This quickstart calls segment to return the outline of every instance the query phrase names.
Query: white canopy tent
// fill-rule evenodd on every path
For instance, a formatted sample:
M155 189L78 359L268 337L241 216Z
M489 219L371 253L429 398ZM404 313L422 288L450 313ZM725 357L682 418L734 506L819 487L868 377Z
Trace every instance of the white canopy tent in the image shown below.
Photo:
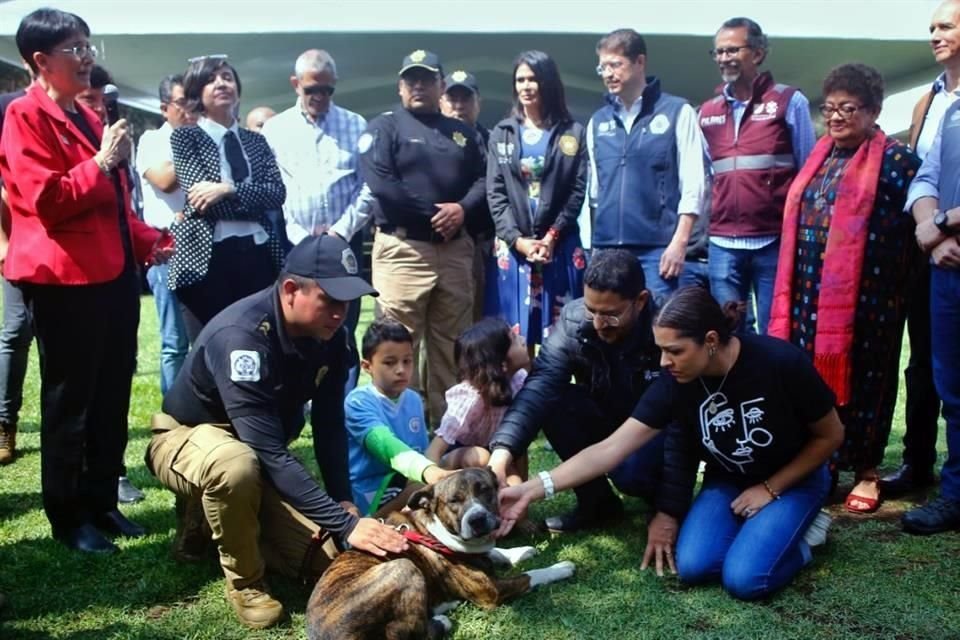
M296 55L310 47L326 48L336 59L340 78L335 101L370 117L396 103L396 73L403 55L416 48L431 49L440 55L448 72L463 67L477 74L484 102L483 121L493 123L509 108L513 56L521 50L537 48L549 52L559 63L572 112L583 120L599 105L602 86L594 73L596 40L601 34L622 26L634 27L648 38L648 71L661 77L665 89L698 103L711 95L719 77L706 52L721 21L739 14L756 19L770 36L772 48L765 67L781 82L797 85L817 105L822 78L833 65L856 60L878 67L886 77L888 97L880 123L891 134L906 129L912 105L939 72L929 49L927 29L936 2L929 0L750 0L711 1L529 0L522 5L510 0L485 0L481 2L427 0L273 1L229 0L142 2L103 0L40 2L33 0L0 0L0 62L20 64L13 36L22 17L37 7L52 5L81 15L93 29L92 39L103 51L100 62L113 74L125 103L144 109L157 110L156 85L163 75L184 70L187 57L209 53L227 53L242 79L244 110L260 105L283 109L294 101L288 81Z

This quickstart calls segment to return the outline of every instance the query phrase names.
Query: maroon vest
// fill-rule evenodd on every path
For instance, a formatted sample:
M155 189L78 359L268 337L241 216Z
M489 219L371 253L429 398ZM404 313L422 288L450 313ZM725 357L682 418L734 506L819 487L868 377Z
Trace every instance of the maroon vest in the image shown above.
M790 132L785 119L789 103L796 89L782 84L775 84L771 74L765 71L754 79L753 95L742 118L738 133L735 128L732 106L722 93L700 107L700 125L708 145L714 176L709 234L729 237L779 235L787 191L799 168L795 166Z

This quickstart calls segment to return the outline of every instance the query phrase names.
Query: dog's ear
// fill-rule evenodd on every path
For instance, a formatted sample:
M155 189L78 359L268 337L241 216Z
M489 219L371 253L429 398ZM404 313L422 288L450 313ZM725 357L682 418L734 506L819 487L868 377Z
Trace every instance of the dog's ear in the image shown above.
M421 509L430 510L434 500L434 489L433 485L428 485L413 493L408 500L407 506L412 510L416 510Z

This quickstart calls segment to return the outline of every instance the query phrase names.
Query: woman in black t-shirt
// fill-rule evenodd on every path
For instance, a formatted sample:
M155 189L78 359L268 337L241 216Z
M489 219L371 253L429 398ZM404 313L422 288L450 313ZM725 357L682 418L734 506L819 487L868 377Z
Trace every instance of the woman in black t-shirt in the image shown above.
M829 517L817 516L831 484L825 462L842 443L843 429L834 407L834 396L802 351L785 342L764 336L732 336L737 314L731 307L724 311L705 289L691 287L679 290L662 308L654 323L655 339L662 352L662 376L644 393L633 414L614 434L539 477L501 492L502 531L508 530L531 501L552 496L555 490L576 486L608 471L666 427L663 485L657 495L657 512L648 529L648 541L641 569L653 562L660 576L665 564L688 583L721 580L726 590L740 599L757 599L784 587L811 558L810 546L822 542ZM692 501L699 461L707 462L701 493Z

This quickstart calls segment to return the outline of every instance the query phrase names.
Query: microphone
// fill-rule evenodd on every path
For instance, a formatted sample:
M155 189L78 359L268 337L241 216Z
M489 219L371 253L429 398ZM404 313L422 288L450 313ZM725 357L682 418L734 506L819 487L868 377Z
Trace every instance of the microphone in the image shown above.
M113 125L120 119L119 106L119 90L114 84L108 84L103 87L103 100L109 126ZM122 160L116 167L123 171L127 171L130 163L126 160Z
M120 119L119 106L119 90L114 84L108 84L103 87L103 100L107 116L108 124L112 125Z

